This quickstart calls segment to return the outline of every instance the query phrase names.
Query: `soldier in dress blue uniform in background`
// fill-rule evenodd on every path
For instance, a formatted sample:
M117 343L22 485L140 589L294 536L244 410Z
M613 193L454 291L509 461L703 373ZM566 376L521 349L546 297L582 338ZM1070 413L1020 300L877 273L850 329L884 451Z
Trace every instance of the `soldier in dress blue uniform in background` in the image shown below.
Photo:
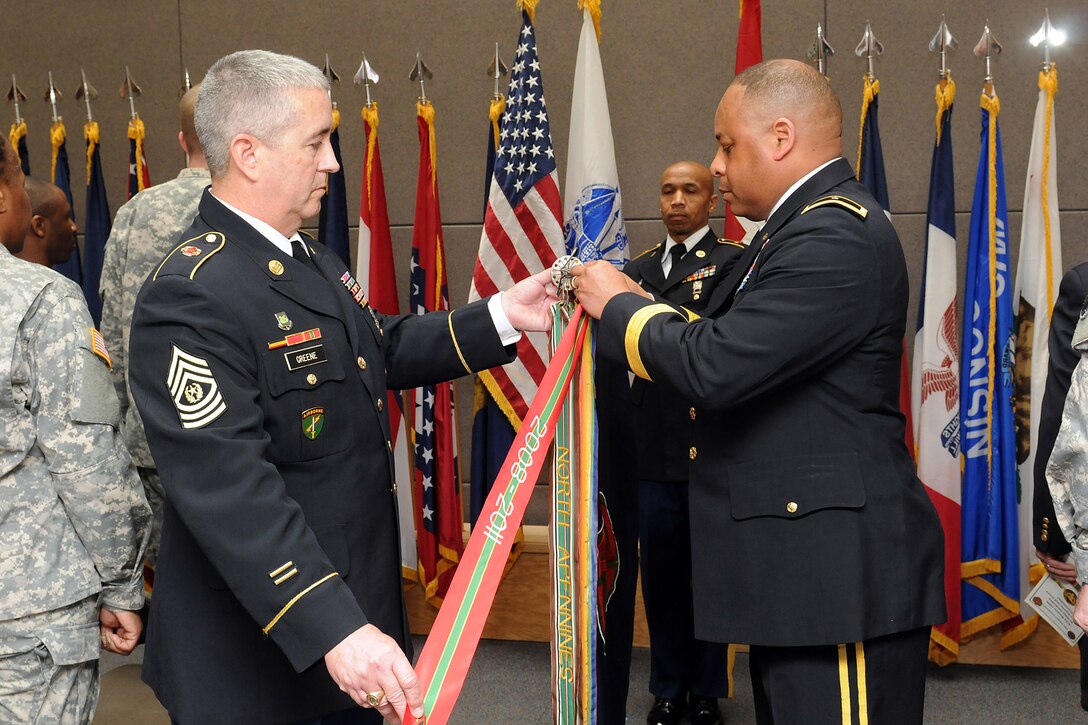
M400 721L422 716L422 700L412 666L402 588L386 390L416 387L510 361L521 330L549 328L554 293L546 271L505 292L451 312L385 317L368 306L366 294L333 252L298 235L303 221L317 214L328 174L338 169L329 140L332 120L327 81L319 69L301 60L264 51L241 51L218 60L203 80L196 107L196 128L212 178L193 223L147 280L137 300L130 345L130 383L165 490L164 524L143 674L175 721L182 725Z
M826 78L810 66L793 60L772 60L747 68L728 87L714 117L718 151L711 167L724 198L738 215L765 222L729 277L716 286L701 315L648 299L628 278L597 262L574 268L574 290L589 314L600 319L597 352L625 364L641 378L671 385L701 405L693 431L689 485L696 636L714 641L748 643L757 722L761 725L918 724L923 718L929 626L945 621L942 533L937 515L916 474L904 441L905 421L898 407L901 350L909 288L901 244L890 221L842 157L841 105Z
M651 664L649 689L656 699L646 718L649 725L676 725L688 709L691 725L718 725L722 720L717 699L728 696L729 668L727 644L699 640L694 635L688 495L689 449L699 402L684 397L673 388L635 377L631 384L638 455L639 497L639 541L643 596L650 639ZM660 211L667 230L666 240L631 261L623 271L656 298L701 314L716 284L728 275L745 246L717 238L708 223L717 201L709 168L694 161L680 161L666 168L660 180Z

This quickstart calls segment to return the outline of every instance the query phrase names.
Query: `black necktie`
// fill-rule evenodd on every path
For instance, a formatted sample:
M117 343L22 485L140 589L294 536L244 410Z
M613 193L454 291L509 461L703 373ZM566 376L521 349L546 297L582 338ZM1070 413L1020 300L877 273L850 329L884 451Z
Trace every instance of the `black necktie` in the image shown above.
M301 240L297 239L291 240L292 256L297 260L308 267L315 272L319 272L315 263L304 248Z
M667 280L672 281L677 274L680 261L687 251L685 245L681 244L674 244L674 246L670 248L669 253L672 260L669 272L666 278Z

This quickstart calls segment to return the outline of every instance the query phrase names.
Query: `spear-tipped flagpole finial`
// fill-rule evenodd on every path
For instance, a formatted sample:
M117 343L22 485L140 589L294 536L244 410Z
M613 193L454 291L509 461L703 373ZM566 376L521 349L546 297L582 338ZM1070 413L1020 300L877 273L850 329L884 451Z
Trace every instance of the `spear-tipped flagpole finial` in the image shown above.
M433 78L433 74L429 68L422 59L420 54L417 50L416 58L416 62L409 76L410 81L418 81L420 85L420 93L419 100L425 104L427 101L425 90L425 80L429 80Z
M330 61L328 53L325 53L325 62L322 71L329 84L329 96L332 101L333 108L336 108L336 104L335 100L332 100L332 84L340 82L340 77L332 67Z
M193 86L188 68L184 66L183 71L182 85L179 87L178 94L179 98L189 91Z
M52 122L56 123L61 119L57 112L57 102L62 98L62 94L56 87L53 80L52 72L48 71L49 86L42 99L51 104Z
M125 80L122 84L119 90L119 96L124 99L127 98L130 106L130 117L134 120L139 117L135 107L134 99L138 96L142 95L142 90L131 77L129 68L126 64L125 69Z
M496 100L503 98L500 85L501 78L508 74L508 69L503 62L499 54L499 42L495 43L494 57L488 68L488 75L494 79L494 85L493 98Z
M364 52L362 62L358 70L353 79L354 85L363 85L365 89L366 99L365 107L370 108L373 104L371 96L371 83L376 85L379 81L379 76L369 63Z
M90 100L97 98L98 94L97 90L88 82L84 69L81 68L81 85L76 92L76 99L84 101L86 109L87 119L88 122L93 122L94 118Z
M16 125L20 125L23 121L21 113L20 103L28 99L18 86L15 75L12 73L12 84L7 96L7 100L14 105L15 119Z
M987 19L982 36L972 52L977 56L985 59L985 75L984 80L986 84L992 84L993 80L992 71L992 57L1001 53L1003 48L991 32Z
M874 56L882 54L884 50L883 46L872 31L870 22L867 19L865 30L862 38L855 50L856 56L867 58L868 68L867 74L871 78L875 78L874 67Z
M1028 40L1034 47L1043 46L1044 51L1043 72L1049 72L1052 64L1050 54L1050 50L1052 46L1056 47L1064 44L1067 36L1064 31L1053 26L1050 20L1048 9L1046 9L1044 22L1040 29Z
M808 53L809 59L815 62L817 68L821 74L827 76L827 71L828 59L835 53L834 49L829 42L826 37L823 24L818 22L817 27L815 40Z
M946 80L949 73L947 65L947 52L955 50L958 46L958 42L951 33L946 23L943 13L938 30L928 45L930 52L940 52L940 65L939 76L941 80Z

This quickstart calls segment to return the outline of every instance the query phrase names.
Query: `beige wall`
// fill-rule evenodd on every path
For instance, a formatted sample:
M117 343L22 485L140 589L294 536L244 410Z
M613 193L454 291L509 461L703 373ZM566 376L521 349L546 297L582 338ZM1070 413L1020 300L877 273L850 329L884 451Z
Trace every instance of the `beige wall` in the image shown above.
M486 73L495 40L508 64L520 20L512 0L433 0L296 2L188 0L144 0L134 3L76 0L31 4L2 0L0 11L7 32L0 79L14 72L30 100L25 104L32 170L37 176L49 173L48 104L40 101L50 69L65 96L61 109L67 123L74 181L83 180L82 106L73 99L82 66L101 94L94 107L101 126L103 162L113 210L125 199L128 104L116 95L127 63L145 94L137 103L148 130L148 155L153 183L173 177L183 161L176 144L176 102L183 67L197 79L218 56L244 47L261 47L302 56L320 65L326 52L344 81L333 91L343 113L341 136L347 174L350 219L357 219L363 139L359 115L363 92L349 82L365 52L382 79L375 93L381 107L381 143L399 279L406 279L418 151L414 113L416 86L407 80L418 48L435 73L427 93L436 106L440 187L449 259L449 291L454 305L464 302L480 233L487 105L492 85ZM916 296L920 273L930 157L934 133L934 89L938 59L926 49L943 12L961 47L949 59L959 88L954 123L959 239L963 250L977 159L982 62L971 54L986 19L1006 50L995 62L1013 247L1016 253L1040 52L1026 41L1042 22L1042 10L1021 3L937 2L886 3L830 1L829 38L838 51L828 69L844 105L846 157L855 159L863 61L852 54L868 18L886 49L876 68L881 84L881 127L894 221L902 236ZM602 52L629 233L637 252L661 236L655 189L661 168L679 158L709 159L713 152L712 111L732 73L737 24L736 0L605 1ZM1088 258L1088 186L1082 160L1088 157L1088 53L1084 53L1088 8L1082 0L1051 0L1051 20L1071 33L1069 45L1053 52L1062 74L1056 109L1059 187L1066 268ZM574 0L542 0L536 19L543 78L562 181L565 162L573 65L581 19ZM823 3L763 0L764 57L802 57L810 45ZM467 432L470 385L461 386L462 424ZM76 214L83 219L83 188L76 188Z

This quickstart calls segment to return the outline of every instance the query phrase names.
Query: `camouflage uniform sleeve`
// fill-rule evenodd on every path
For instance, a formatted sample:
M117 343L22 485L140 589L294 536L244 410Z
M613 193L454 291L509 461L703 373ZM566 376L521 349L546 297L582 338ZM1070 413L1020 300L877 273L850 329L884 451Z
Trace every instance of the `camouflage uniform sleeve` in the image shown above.
M124 421L129 403L126 381L127 362L123 338L124 332L124 296L123 292L124 274L128 247L126 238L132 216L130 206L125 204L118 210L105 248L100 285L100 294L102 302L101 332L112 359L111 377L120 405L120 419Z
M66 291L62 281L45 288L24 332L36 392L32 400L38 443L45 457L57 495L80 540L95 565L103 588L102 605L114 609L138 610L142 605L142 557L149 533L150 510L119 431L119 404L109 379L106 361L94 352L91 336L92 324L85 304L75 288Z
M1079 582L1088 582L1088 363L1083 356L1073 371L1070 387L1066 399L1059 431L1046 471L1046 477L1054 503L1056 519L1066 539L1070 544Z

